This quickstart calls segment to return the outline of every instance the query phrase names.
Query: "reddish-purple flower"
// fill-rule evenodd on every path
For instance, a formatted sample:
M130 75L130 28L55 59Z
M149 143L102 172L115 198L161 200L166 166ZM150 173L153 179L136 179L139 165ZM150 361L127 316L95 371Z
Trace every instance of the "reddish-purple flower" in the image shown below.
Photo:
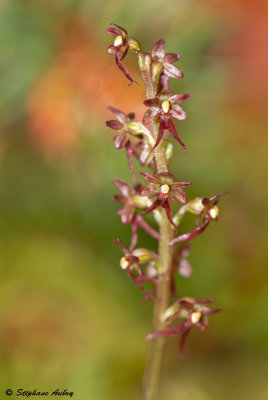
M199 212L195 223L197 227L192 231L181 235L173 239L170 243L170 246L178 242L187 241L191 240L201 234L213 220L217 220L219 212L217 205L219 198L230 192L227 191L220 194L213 196L210 198L196 199L194 207L192 207L192 211L198 210ZM199 224L202 219L203 224L200 227Z
M132 160L132 154L139 160L140 158L140 154L138 150L140 143L136 139L136 142L131 141L131 135L135 134L135 130L131 126L135 119L135 114L133 113L126 114L122 111L110 106L109 109L115 116L118 119L106 121L106 126L114 130L118 131L117 135L114 137L115 149L121 149L125 147L129 165L131 172L133 181L135 181L135 177L133 165ZM142 124L137 121L137 124L143 125Z
M139 195L141 185L139 184L134 187L130 186L125 182L121 180L113 180L115 186L120 190L121 194L116 194L114 197L116 201L124 206L119 210L118 215L122 216L121 217L122 224L131 224L132 236L130 247L131 251L135 247L138 239L138 229L139 227L145 230L149 235L158 240L159 238L159 233L154 230L142 217L141 215L137 213L137 208L143 208L147 207L148 203L144 198Z
M141 174L149 183L140 189L140 195L150 198L157 196L157 198L154 202L143 214L147 214L155 209L159 206L165 209L165 211L170 222L174 226L175 230L178 230L172 219L170 206L168 200L171 199L177 202L185 203L187 201L187 197L185 192L183 188L194 183L190 182L186 182L174 181L174 176L167 172L160 173L158 176L151 175L147 173L141 172Z
M112 240L119 248L122 252L123 256L120 260L119 266L124 270L125 270L130 278L138 288L144 292L147 296L153 300L155 300L153 294L146 289L142 284L147 282L151 282L157 284L159 280L146 276L142 270L141 265L150 263L154 263L157 259L156 254L146 249L142 248L136 249L132 251L118 238Z
M160 118L159 130L157 137L156 142L153 148L154 149L158 146L160 142L163 137L165 130L168 130L176 140L180 143L186 153L187 149L178 133L174 124L171 117L181 120L185 120L187 116L185 110L179 105L185 100L189 99L190 95L188 94L178 94L169 97L168 95L161 95L158 97L151 99L144 100L144 104L150 108L146 112L143 118L143 123L146 125L159 118Z
M203 299L197 300L193 297L187 297L177 301L172 306L167 309L164 315L167 325L168 325L178 318L184 320L181 324L172 328L159 331L147 335L146 339L153 339L162 336L169 336L179 334L181 335L179 345L179 353L182 358L183 354L185 340L190 331L193 326L197 326L203 332L208 326L209 319L208 315L222 311L219 309L214 309L207 306L212 303L214 299Z
M178 79L183 77L183 74L181 70L173 65L173 63L180 60L180 55L173 53L169 53L165 54L165 41L162 39L158 40L153 46L151 54L152 58L152 67L153 79L155 80L156 76L160 76L159 83L158 91L160 92L161 88L167 91L169 90L168 83L168 78Z
M126 68L121 62L126 56L129 49L130 44L130 40L133 42L133 39L129 39L128 40L128 35L127 31L123 28L113 23L110 23L110 27L105 31L109 34L115 38L113 45L109 46L108 52L115 55L115 60L118 67L130 81L131 83L136 82L137 83ZM138 50L139 46L137 41L134 42Z
M203 208L196 218L196 225L197 227L202 219L204 222L213 220L217 220L219 212L219 210L217 206L220 196L221 197L229 193L229 191L225 191L225 192L215 195L210 198L203 198L202 201Z

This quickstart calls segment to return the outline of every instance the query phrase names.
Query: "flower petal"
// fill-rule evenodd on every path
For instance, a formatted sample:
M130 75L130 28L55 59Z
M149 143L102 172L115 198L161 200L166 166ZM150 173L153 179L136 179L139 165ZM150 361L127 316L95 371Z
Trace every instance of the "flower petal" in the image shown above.
M196 224L197 228L201 220L202 219L206 216L207 210L207 208L204 208L197 216L197 217L195 221L195 226Z
M207 315L202 315L202 317L196 324L196 325L201 331L205 331L207 328L209 323L209 319Z
M129 146L130 142L128 142L125 147L126 149L126 153L128 161L129 166L131 173L133 182L137 181L136 180L134 170L132 159L132 153L133 153L131 145L130 144Z
M157 338L157 337L166 336L177 335L175 334L181 333L182 327L181 329L181 325L178 326L173 328L172 328L155 332L151 333L146 336L146 340L149 340Z
M186 321L182 324L181 339L180 337L179 348L179 357L182 358L183 358L184 354L184 345L186 338L188 335L192 327L192 324Z
M121 59L123 59L125 55L125 53L124 52L124 56L120 57L119 56L117 53L115 56L115 60L118 67L130 81L131 83L129 84L132 84L134 82L138 84L135 80L131 75L125 66L121 63Z
M163 137L166 126L166 121L161 118L159 126L158 136L157 137L156 142L152 150L152 151L158 146L161 141Z
M202 305L206 305L210 304L214 302L214 299L210 298L206 298L208 299L200 299L196 301L198 304Z
M149 108L145 113L143 119L143 124L146 125L150 123L154 120L160 115L160 111L159 108Z
M123 124L127 122L127 118L125 113L122 111L114 107L110 106L107 108L115 115L118 120L119 121Z
M187 149L181 138L178 133L171 119L169 119L168 124L168 128L167 128L172 135L181 145L186 153L187 153Z
M118 188L125 197L128 198L130 194L132 188L131 187L129 184L121 180L117 179L115 180L113 180L114 185Z
M131 112L132 113L127 114L128 119L133 120L131 119L135 119L135 113Z
M230 190L223 192L217 195L213 196L209 199L210 201L210 202L214 203L215 201L216 200L217 200L221 197L225 195L230 193Z
M160 179L162 183L167 183L169 185L173 185L174 179L174 175L168 172L161 172L159 175Z
M107 27L106 32L114 37L116 37L120 35L120 31L118 29L112 28L108 28Z
M106 126L112 129L116 130L120 130L123 126L118 120L108 120L110 121L106 121Z
M120 132L116 135L114 139L115 147L117 149L121 149L126 146L127 140L127 136L125 131L122 131Z
M171 92L169 88L169 77L163 73L164 74L161 74L158 84L158 93L160 93L162 91L167 93Z
M195 299L193 297L189 296L189 298L188 296L186 301L185 299L179 300L180 307L185 310L190 311L192 310L194 302L195 302ZM191 301L192 300L194 301Z
M141 175L148 181L154 184L159 185L161 184L161 180L156 176L143 172L140 172Z
M165 54L165 41L162 39L160 39L153 45L151 55L152 53L152 57L160 58L160 59L164 58Z
M185 120L187 117L187 115L184 109L178 105L176 104L174 104L172 109L170 111L171 116L179 120Z
M149 147L147 147L141 152L140 156L140 160L141 166L144 166L149 164L152 160L154 156L154 155Z
M158 199L153 202L155 203L151 203L153 204L143 212L143 215L146 215L161 205L161 203Z
M124 224L130 224L133 219L134 214L135 212L135 208L127 204L126 204L122 209L118 211L118 215L122 216L121 217L121 222Z
M117 194L113 196L115 200L121 204L127 203L126 202L127 198L125 196L118 194Z
M179 104L184 101L190 98L190 95L188 94L177 94L175 95L174 95L169 98L169 102L173 105L174 104Z
M137 214L133 219L132 223L131 224L132 235L131 240L130 247L129 247L131 252L133 251L137 243L138 239L138 225L136 220Z
M139 190L139 195L141 196L145 196L149 197L150 195L150 197L158 194L158 192L155 188L151 187L148 185L141 187L140 192Z
M111 240L115 243L125 256L130 256L131 254L129 250L122 241L118 238Z
M172 186L176 187L177 186L185 187L193 184L193 182L186 182L174 181L172 184Z
M163 208L164 208L169 221L173 226L175 228L175 232L177 232L177 227L173 221L172 217L171 212L170 206L168 200L161 202L162 209Z
M118 48L113 45L110 45L108 48L108 53L111 54L117 54L119 50Z
M217 308L202 307L202 314L207 315L217 313L221 311L222 311L222 310L218 308L216 309Z
M135 156L137 160L140 160L140 152L138 150L140 142L139 141L136 145L132 144L129 140L129 143L127 145L128 147L132 147L131 148L133 156Z
M180 56L179 54L171 53L167 53L164 58L164 62L166 63L173 64L175 62L180 60Z
M176 198L182 203L186 203L187 199L186 193L185 192L182 188L178 186L179 187L177 187L173 189L173 186L172 189L172 195Z
M127 36L128 34L126 30L120 26L114 23L110 23L110 26L114 27L118 29L121 35Z
M159 98L157 96L156 98L148 99L144 101L144 104L148 107L160 107L161 102Z
M183 77L184 75L182 71L180 69L173 65L168 63L164 63L163 65L164 69L164 73L169 77L175 79L179 79Z

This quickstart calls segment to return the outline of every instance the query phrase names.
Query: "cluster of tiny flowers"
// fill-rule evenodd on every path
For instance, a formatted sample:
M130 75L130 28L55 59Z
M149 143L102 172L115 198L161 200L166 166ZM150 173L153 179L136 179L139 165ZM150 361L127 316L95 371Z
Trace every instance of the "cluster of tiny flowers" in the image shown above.
M113 44L108 48L108 52L114 55L116 64L131 84L136 81L122 62L128 53L132 52L137 55L140 71L147 74L154 90L154 96L143 101L148 108L140 122L132 112L126 113L113 107L109 107L115 118L106 122L107 126L115 131L114 142L116 150L125 149L133 182L133 186L121 180L113 181L119 192L113 198L123 206L118 212L121 218L122 224L130 224L132 236L128 247L118 237L114 241L121 251L122 255L119 265L127 274L137 287L145 293L147 299L156 300L156 288L165 269L159 260L159 256L156 252L143 248L137 248L138 236L138 230L142 229L157 241L161 238L159 232L144 217L151 212L158 226L160 222L164 211L174 232L174 237L168 245L172 246L179 242L179 246L173 252L173 263L170 284L171 294L170 305L162 316L166 323L166 329L148 334L147 339L178 334L180 335L180 354L182 354L185 338L194 325L204 331L208 325L208 315L220 311L207 306L214 300L210 299L196 300L193 296L179 299L176 291L175 278L177 273L186 278L190 277L192 273L192 267L187 259L190 248L190 241L204 232L211 222L217 220L219 212L218 204L219 200L226 192L207 198L198 197L188 201L185 188L193 183L178 180L168 171L158 173L155 158L158 146L162 146L167 165L172 153L172 144L164 139L164 135L167 130L180 145L186 153L187 149L174 124L174 119L185 121L187 114L180 104L190 98L190 94L174 94L169 86L169 79L181 79L183 75L182 71L173 64L181 59L178 54L165 52L165 41L160 39L153 45L151 53L143 52L141 45L135 38L129 38L127 31L123 28L115 24L111 24L106 32L115 38ZM178 226L183 218L188 212L196 216L195 225L191 231L178 234ZM137 183L132 162L134 156L141 166L150 168L153 173L141 172L142 177L146 180L147 184ZM170 205L171 201L183 204L173 216ZM180 321L175 327L168 327L176 318Z

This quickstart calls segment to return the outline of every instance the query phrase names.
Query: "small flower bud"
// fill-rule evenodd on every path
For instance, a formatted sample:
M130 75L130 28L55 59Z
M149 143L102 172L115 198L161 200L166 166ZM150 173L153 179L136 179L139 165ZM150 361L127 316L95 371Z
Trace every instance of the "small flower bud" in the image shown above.
M144 196L136 195L132 197L133 204L134 206L140 208L146 208L150 206L151 205L151 201L146 197Z
M141 46L139 42L135 39L134 38L130 38L128 41L129 49L130 51L137 52L141 52Z
M154 81L156 81L158 77L161 73L163 68L161 63L153 62L152 67L152 76Z
M145 58L143 53L141 52L139 52L138 55L138 62L140 70L142 71L146 69Z
M168 161L172 156L173 152L173 147L172 143L168 142L166 145L165 154Z
M143 124L139 121L133 121L129 123L128 122L127 127L130 133L135 134L140 134L146 129Z
M166 309L166 310L163 315L163 320L166 320L172 316L178 311L180 307L179 303L174 303L173 305Z
M128 132L135 135L142 134L144 135L148 143L152 146L153 146L155 141L150 131L144 126L142 122L138 121L132 121L126 124L128 131Z
M145 58L145 66L148 70L150 68L151 64L151 57L148 55L146 55Z
M194 214L199 214L204 208L204 206L202 202L202 198L195 198L187 203L187 211L188 211Z
M144 262L152 261L154 258L152 253L148 250L144 248L138 248L133 251L133 255L139 259L141 263L146 263Z
M202 316L202 313L199 311L195 311L197 312L193 312L191 315L191 321L194 325L195 324L199 321Z

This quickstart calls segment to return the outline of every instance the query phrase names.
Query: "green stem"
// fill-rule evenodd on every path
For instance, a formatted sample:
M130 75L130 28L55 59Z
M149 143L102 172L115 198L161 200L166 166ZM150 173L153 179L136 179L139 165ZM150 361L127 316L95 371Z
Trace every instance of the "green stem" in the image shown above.
M166 325L162 317L169 304L170 292L170 275L172 268L172 247L168 245L168 244L173 237L173 229L163 209L160 225L159 254L159 259L160 263L163 267L163 272L159 277L160 281L156 288L156 300L154 308L153 321L153 325L154 331L159 331L165 329ZM166 338L162 337L158 338L154 339L153 338L143 381L143 400L156 400L157 398L161 371ZM155 160L157 172L159 173L168 171L168 163L165 154L165 149L162 141L154 151ZM146 94L146 98L154 98L156 94L153 84L149 68L141 71L145 86ZM155 122L153 124L153 130L154 136L156 139L158 133L159 123Z
M171 248L167 243L173 238L173 232L165 213L163 212L160 228L159 255L160 263L165 267L165 271L161 274L159 283L156 290L156 299L154 310L154 316L153 321L154 331L159 331L165 329L165 322L162 318L162 316L169 304L170 290L170 277L172 258ZM144 376L143 387L143 400L155 400L157 397L162 364L165 344L166 339L163 337L158 337L160 338L153 339L150 351L147 365Z

